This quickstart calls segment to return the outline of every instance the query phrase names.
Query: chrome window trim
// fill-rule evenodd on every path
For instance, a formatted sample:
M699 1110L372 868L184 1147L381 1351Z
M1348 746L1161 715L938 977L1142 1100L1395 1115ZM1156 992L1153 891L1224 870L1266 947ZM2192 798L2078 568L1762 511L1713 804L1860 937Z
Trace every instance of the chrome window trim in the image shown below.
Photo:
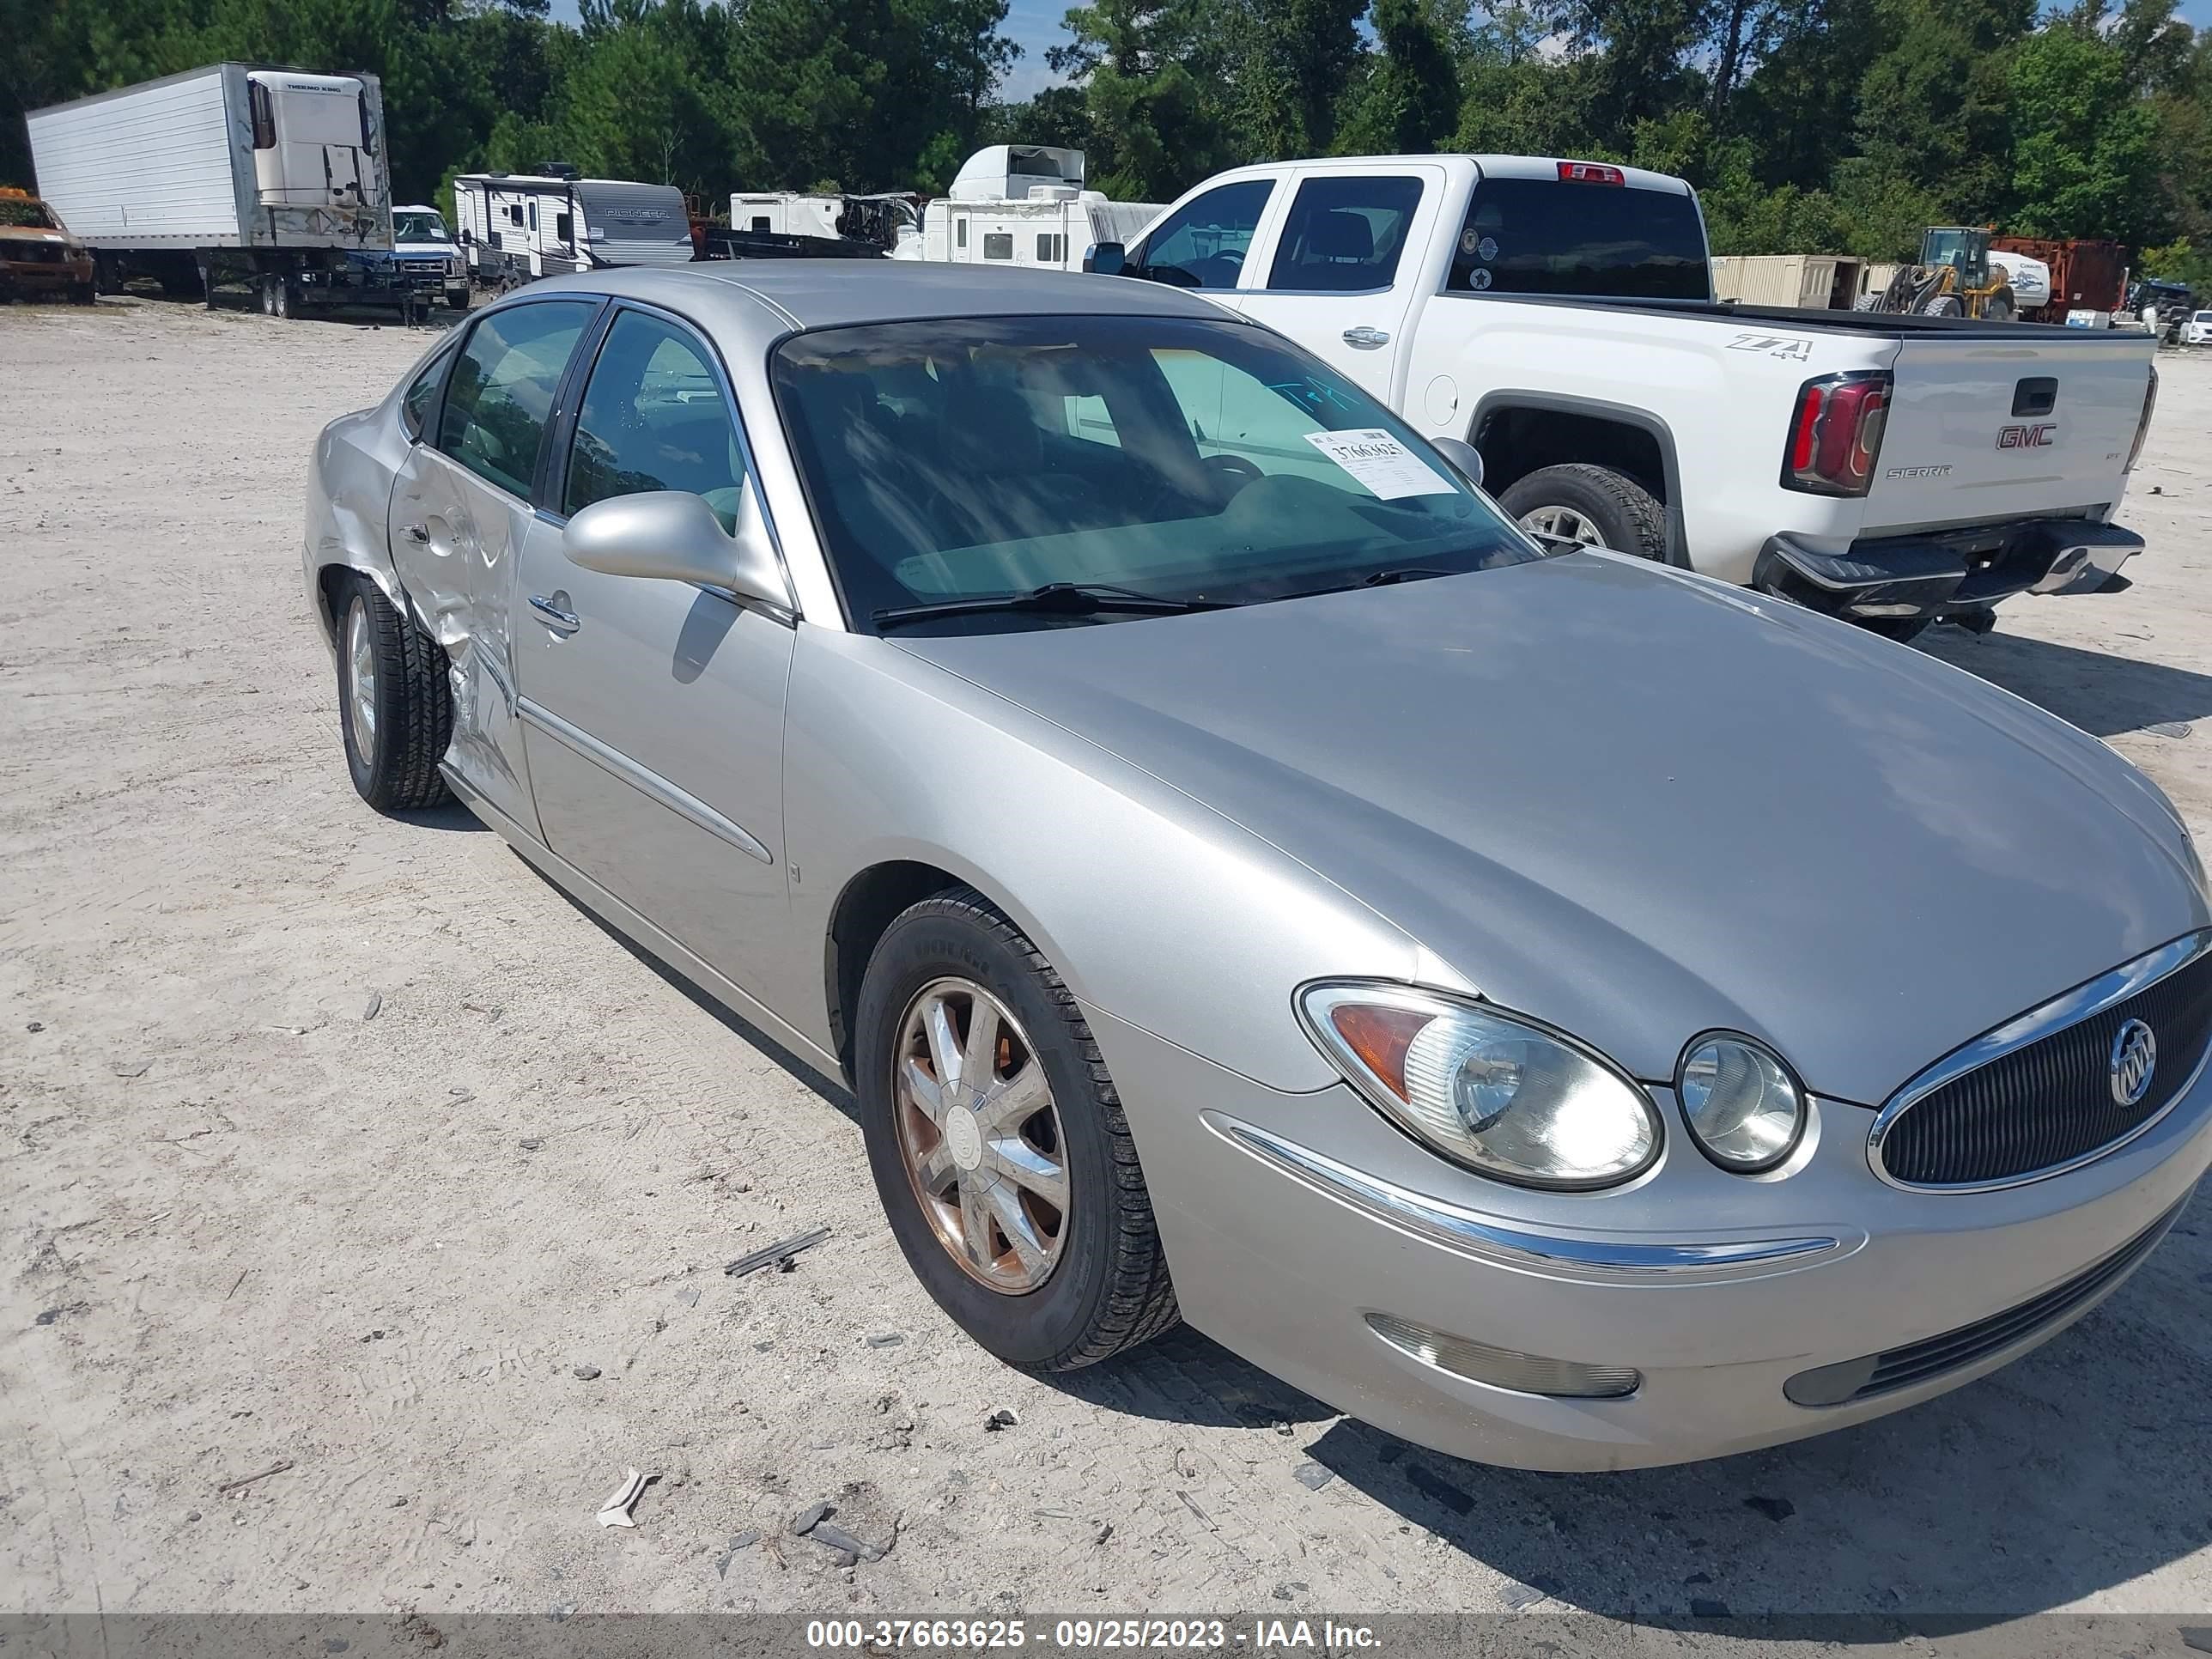
M1646 1282L1671 1284L1763 1277L1793 1271L1853 1253L1865 1242L1863 1234L1830 1234L1722 1241L1645 1243L1541 1232L1496 1221L1358 1170L1262 1128L1211 1110L1200 1114L1206 1127L1233 1145L1311 1189L1363 1213L1455 1252L1554 1277L1580 1277L1604 1283Z
M2016 1176L1973 1183L1923 1183L1901 1181L1887 1172L1881 1156L1883 1143L1899 1119L1927 1096L1995 1060L2104 1012L2183 969L2212 950L2212 927L2180 937L2017 1016L1955 1050L1908 1081L1882 1106L1869 1133L1867 1157L1872 1171L1888 1186L1911 1193L1971 1194L2011 1188L2063 1176L2118 1152L2153 1128L2188 1097L2204 1074L2212 1045L2162 1109L2125 1134L2074 1159Z

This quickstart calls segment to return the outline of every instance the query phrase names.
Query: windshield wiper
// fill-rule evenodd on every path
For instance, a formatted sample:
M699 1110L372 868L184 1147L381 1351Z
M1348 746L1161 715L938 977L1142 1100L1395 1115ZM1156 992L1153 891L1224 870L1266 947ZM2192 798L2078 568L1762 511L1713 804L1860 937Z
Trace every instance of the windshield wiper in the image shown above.
M1144 614L1178 614L1228 608L1227 602L1153 595L1109 584L1054 581L1022 592L879 609L872 613L872 622L879 629L919 620L975 614L1027 611L1076 616L1110 612Z

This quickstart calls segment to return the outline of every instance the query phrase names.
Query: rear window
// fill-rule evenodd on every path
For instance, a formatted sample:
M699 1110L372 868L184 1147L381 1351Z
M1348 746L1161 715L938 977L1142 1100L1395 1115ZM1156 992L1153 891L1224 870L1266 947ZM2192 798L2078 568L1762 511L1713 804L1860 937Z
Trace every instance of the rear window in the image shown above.
M1448 286L1454 292L1702 301L1711 297L1706 246L1692 197L1631 186L1556 182L1547 179L1487 179L1477 186L1455 249Z

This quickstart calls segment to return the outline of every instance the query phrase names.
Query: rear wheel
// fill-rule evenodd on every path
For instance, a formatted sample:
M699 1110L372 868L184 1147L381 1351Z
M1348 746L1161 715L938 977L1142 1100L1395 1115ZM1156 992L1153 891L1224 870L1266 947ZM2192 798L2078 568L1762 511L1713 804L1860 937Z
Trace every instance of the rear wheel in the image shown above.
M400 615L374 583L358 576L340 590L337 641L337 674L341 723L349 771L363 801L381 812L398 812L438 805L451 798L438 766L451 738L453 713L445 652L435 641Z
M1601 547L1665 563L1668 538L1664 507L1638 482L1613 469L1583 462L1544 467L1517 480L1499 496L1499 504L1523 526L1539 535L1582 545Z
M1985 320L1995 322L2008 322L2014 319L2016 314L2014 298L2010 290L2007 289L1993 294L1984 304L1984 317Z
M854 1074L872 1171L893 1234L925 1289L979 1345L1013 1364L1052 1371L1080 1368L1145 1341L1176 1322L1178 1310L1134 1146L1115 1089L1073 998L1036 946L978 894L963 887L923 900L896 918L878 944L864 976L855 1023Z

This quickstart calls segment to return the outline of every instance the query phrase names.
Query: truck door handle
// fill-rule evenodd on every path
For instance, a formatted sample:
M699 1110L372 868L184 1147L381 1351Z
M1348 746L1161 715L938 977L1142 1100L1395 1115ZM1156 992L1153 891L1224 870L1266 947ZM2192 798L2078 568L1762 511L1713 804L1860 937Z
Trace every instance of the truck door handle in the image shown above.
M567 599L566 593L557 593L552 597L532 596L528 603L550 623L566 632L573 632L580 627L580 619L576 614L563 608L562 603Z
M1340 337L1344 343L1357 349L1376 349L1388 344L1390 337L1386 331L1364 325L1345 330Z
M414 543L428 544L431 538L427 526L422 524L414 524L403 526L401 532L404 538Z

